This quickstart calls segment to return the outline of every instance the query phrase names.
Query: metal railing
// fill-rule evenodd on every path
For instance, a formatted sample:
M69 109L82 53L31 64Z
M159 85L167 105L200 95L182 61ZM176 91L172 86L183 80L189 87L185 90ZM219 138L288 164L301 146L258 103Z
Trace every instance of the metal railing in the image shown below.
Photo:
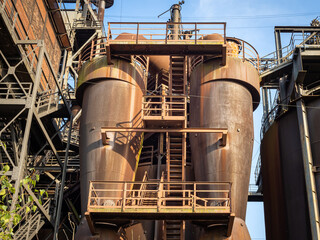
M270 109L268 113L262 117L261 127L260 138L261 140L263 137L263 136L269 128L273 123L278 115L279 105L279 90L278 88L274 94L273 99L273 100L271 104ZM271 94L269 94L269 99L271 99Z
M24 82L0 82L0 99L14 99L19 98L17 99L25 98L29 96L30 96L32 88L32 83Z
M245 41L241 39L228 37L227 40L227 56L237 57L252 64L259 72L260 66L260 62L259 55L255 48L252 45Z
M164 118L173 116L186 117L187 115L187 98L183 96L169 95L162 95L154 96L148 95L143 97L142 108L142 119L146 120L150 117L160 117L164 119Z
M88 207L88 212L138 212L171 212L190 213L194 212L217 213L231 213L231 182L164 182L160 181L138 182L108 181L94 181L90 182L89 192ZM134 184L135 188L131 188Z
M293 32L291 35L288 45L261 58L260 66L261 73L270 69L272 69L282 64L284 64L292 60L294 51L296 47L305 47L309 45L319 45L320 43L320 31L315 32L311 33L307 33L302 31L303 32Z
M259 183L257 182L261 173L261 155L259 155L258 161L257 161L254 173L255 181L256 185L257 184Z
M99 56L103 56L107 55L108 51L108 47L107 38L97 38L95 39L94 39L89 43L85 46L79 55L79 59L78 63L77 70L81 70L80 69L85 62ZM128 60L135 64L135 65L142 75L143 77L148 71L148 58L145 56L138 56L132 55L134 56L128 57Z
M150 146L143 146L140 157L139 162L139 166L152 164L154 153L154 146L152 145Z
M169 22L145 22L141 23L135 22L108 22L107 41L109 43L126 44L130 43L137 44L204 44L226 44L226 23L222 22L200 22L202 23L188 22L175 23ZM211 40L205 39L204 36L214 33L217 33L221 35L223 39ZM130 34L132 39L118 37L123 33ZM172 31L175 27L175 25L179 25L179 31Z
M260 60L259 55L257 51L252 45L245 41L241 39L228 37L226 39L227 45L226 43L227 49L227 56L239 58L250 63L259 71L260 69ZM191 60L191 71L199 64L203 62L205 58L203 57L205 56L198 56L196 57L192 57Z
M15 233L13 239L17 240L20 239L32 239L38 232L44 224L45 222L39 210L35 212L30 211L26 214L25 208L21 208L21 211L19 211L19 214L23 214L21 215L22 217L20 223L21 225ZM50 199L48 199L43 205L44 209L48 212L49 212L50 203Z
M106 38L98 38L94 39L84 47L79 56L78 70L80 69L83 63L89 60L91 60L95 57L98 56L107 55L107 42Z

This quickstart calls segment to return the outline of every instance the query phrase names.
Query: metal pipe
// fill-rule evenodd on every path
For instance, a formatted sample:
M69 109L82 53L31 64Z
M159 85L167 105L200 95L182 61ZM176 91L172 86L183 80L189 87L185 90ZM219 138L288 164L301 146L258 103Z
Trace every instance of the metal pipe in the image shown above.
M105 8L106 4L105 0L100 0L98 12L98 19L102 24L104 20L104 18Z
M269 105L268 94L267 90L269 90L265 87L262 87L262 93L263 109L263 116L266 117L268 115L269 111Z
M171 22L175 23L179 23L181 18L180 16L180 12L181 8L179 4L174 4L171 9ZM172 40L178 40L179 38L179 34L180 24L173 24L171 32L172 32Z
M283 61L281 60L282 58L282 50L281 41L280 32L279 30L275 30L274 35L275 33L275 39L276 51L276 55L278 60L278 64L279 64Z
M70 114L70 123L68 136L68 140L66 148L65 158L64 163L62 175L60 188L60 192L59 196L57 209L56 214L55 224L54 229L54 235L53 240L57 240L58 238L59 225L61 213L62 205L63 201L63 197L65 181L67 169L68 160L68 156L70 144L71 134L72 130L73 116L74 115Z

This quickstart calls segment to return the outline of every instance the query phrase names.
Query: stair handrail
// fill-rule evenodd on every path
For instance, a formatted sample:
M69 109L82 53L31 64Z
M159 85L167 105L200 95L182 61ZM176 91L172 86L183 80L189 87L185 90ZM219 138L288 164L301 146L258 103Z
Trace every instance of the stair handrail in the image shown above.
M146 193L147 184L144 183L147 182L148 180L148 176L147 171L145 171L142 181L143 183L141 183L140 188L138 192L138 196L140 200L138 205L142 206L143 204L143 198L145 197Z

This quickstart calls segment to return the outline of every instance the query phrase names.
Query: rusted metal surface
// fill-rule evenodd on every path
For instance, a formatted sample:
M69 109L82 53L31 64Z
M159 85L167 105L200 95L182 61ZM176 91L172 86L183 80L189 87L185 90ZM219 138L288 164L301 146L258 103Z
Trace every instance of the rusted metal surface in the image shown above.
M137 166L138 154L141 147L142 133L120 133L108 132L109 144L103 145L101 139L101 132L100 128L104 126L117 127L141 127L142 123L141 119L142 95L144 88L143 79L141 75L129 62L122 60L114 60L115 64L111 66L107 66L102 64L105 58L98 58L91 62L85 63L79 76L83 77L85 84L81 85L77 92L78 101L83 93L81 126L80 131L81 138L80 142L81 178L82 212L85 213L87 202L89 185L89 181L96 180L119 180L132 181L134 178L134 173Z
M291 109L274 122L265 134L261 143L262 172L265 215L266 231L267 239L311 239L311 234L309 222L308 210L303 167L302 154L297 116L295 109ZM319 126L318 121L319 117L319 111L317 110L320 105L320 100L315 100L307 103L307 112L309 128L311 129L310 136L311 148L315 166L319 166L319 158L320 154L319 141ZM318 167L314 168L317 187L317 192L319 192L319 180Z
M232 182L232 191L234 198L232 198L232 211L238 217L245 219L248 190L251 162L253 143L253 106L256 107L259 101L259 85L258 72L252 65L237 58L232 57L228 57L226 66L222 67L217 60L208 61L197 66L191 75L190 114L190 127L223 127L228 128L228 139L227 144L224 148L219 145L219 136L216 134L194 133L190 134L190 138L192 154L192 160L195 171L195 179L198 181L228 181Z
M261 142L261 171L263 180L264 210L266 231L266 235L267 239L288 239L286 234L287 230L286 217L286 212L284 195L282 175L282 170L283 166L280 161L279 136L278 132L279 124L276 122L274 122L265 135Z
M154 56L149 56L150 64L150 68L154 73L158 73L159 72L163 69L167 71L169 70L170 59L169 56L166 56L156 55Z
M204 232L203 231L196 234L197 238L197 239L202 240L238 240L251 240L251 238L248 230L244 221L240 218L235 217L234 220L233 227L231 232L227 231L226 230L222 225L214 226L208 229ZM228 237L228 233L232 234Z
M77 91L76 93L77 99L81 104L84 86L85 85L94 85L94 83L90 83L87 81L97 81L106 79L110 79L119 80L127 83L129 87L121 87L118 91L124 91L130 89L130 86L141 89L141 91L145 92L145 85L144 81L143 70L138 67L137 68L137 64L131 64L127 61L118 59L113 59L113 65L108 65L108 61L106 56L102 56L90 61L86 62L82 67L79 73L79 77L77 85ZM109 97L106 92L103 96ZM140 102L142 102L142 95L141 98ZM110 92L113 89L109 89ZM113 93L117 95L119 94Z

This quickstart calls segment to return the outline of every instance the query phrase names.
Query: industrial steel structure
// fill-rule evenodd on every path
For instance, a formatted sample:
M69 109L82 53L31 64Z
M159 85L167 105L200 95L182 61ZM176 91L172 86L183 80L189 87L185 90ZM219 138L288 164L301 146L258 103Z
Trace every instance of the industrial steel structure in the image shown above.
M225 22L181 22L181 1L168 10L172 16L167 23L151 22L113 22L104 27L103 21L105 9L113 6L113 0L90 1L68 0L58 2L54 0L0 0L0 115L0 163L11 167L7 174L17 190L7 202L12 211L22 195L21 221L13 227L14 239L32 239L36 237L48 239L251 239L244 221L246 212L253 143L253 113L260 101L259 73L263 92L264 118L261 156L262 170L257 179L265 195L267 234L268 239L281 239L296 234L296 224L304 224L304 231L298 236L317 238L319 232L317 199L312 154L317 160L317 151L313 144L317 144L317 135L309 135L308 127L316 129L316 111L306 111L309 105L316 107L319 75L317 71L319 36L318 26L302 28L276 27L277 50L274 56L260 59L255 49L245 41L227 36ZM286 127L293 135L289 124L280 129L278 125L281 121L300 124L301 161L296 165L305 181L297 183L296 191L306 192L300 199L309 212L302 208L296 213L303 218L291 220L293 192L283 184L271 185L273 180L291 181L289 170L275 165L291 160L293 156L279 155L279 151L272 152L275 143L279 143L278 149L286 149L288 142L280 139L281 134L286 134ZM302 43L294 48L294 38L287 53L281 46L280 32L301 32ZM40 181L32 188L19 184L24 177L40 175ZM271 108L268 104L270 96L279 96L277 107ZM32 204L27 200L30 195L38 207L36 211L25 211ZM261 194L249 194L249 200L261 201ZM267 88L278 88L280 93L268 95ZM49 196L38 197L38 189L45 189ZM277 227L267 221L274 218L279 215ZM276 191L286 191L278 198L273 197ZM291 138L292 144L300 144L296 138ZM291 110L292 101L299 107ZM285 210L279 211L282 204L287 204ZM291 116L294 111L298 119Z
M319 175L318 171L319 159L319 115L320 43L320 35L319 22L316 18L308 27L287 26L275 27L276 51L267 56L263 57L264 61L261 65L261 82L264 113L261 132L261 174L258 181L262 187L264 198L266 229L267 239L320 239L318 199L319 201ZM289 35L290 42L286 42L284 35Z

